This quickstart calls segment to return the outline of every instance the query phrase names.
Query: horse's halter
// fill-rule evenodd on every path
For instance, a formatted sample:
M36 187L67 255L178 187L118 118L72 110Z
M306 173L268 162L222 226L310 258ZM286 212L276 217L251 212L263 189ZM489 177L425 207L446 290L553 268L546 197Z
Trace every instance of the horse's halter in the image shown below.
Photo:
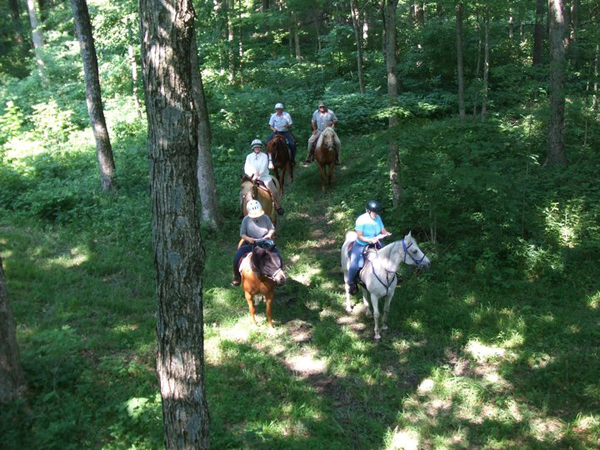
M423 252L423 255L419 260L415 259L412 255L408 250L413 244L413 242L412 242L407 246L404 239L402 239L402 244L404 252L404 256L403 261L406 265L406 260L407 254L415 264L415 265L420 266L423 260L424 260L426 256Z

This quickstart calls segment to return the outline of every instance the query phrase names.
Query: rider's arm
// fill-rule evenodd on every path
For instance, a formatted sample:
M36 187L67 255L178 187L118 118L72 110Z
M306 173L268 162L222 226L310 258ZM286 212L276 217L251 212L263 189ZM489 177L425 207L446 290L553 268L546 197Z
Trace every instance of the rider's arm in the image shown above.
M362 231L356 230L356 231L358 238L359 239L364 242L371 243L375 243L378 241L378 237L370 238L365 237Z
M257 239L255 239L245 234L242 234L241 237L243 239L251 244Z

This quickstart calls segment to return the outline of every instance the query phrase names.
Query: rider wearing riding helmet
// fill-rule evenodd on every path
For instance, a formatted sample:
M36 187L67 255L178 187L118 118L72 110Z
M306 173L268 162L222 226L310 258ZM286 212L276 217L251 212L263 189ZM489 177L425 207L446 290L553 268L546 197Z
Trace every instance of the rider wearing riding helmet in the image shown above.
M262 142L258 139L254 139L251 144L252 152L246 158L244 169L245 174L254 181L258 180L262 181L271 193L275 207L279 215L283 215L284 211L281 205L280 195L279 191L275 185L271 176L269 173L269 160L267 154L262 152L263 146Z
M272 114L269 121L269 126L273 133L266 139L266 145L270 142L276 133L282 134L285 138L291 152L292 166L295 162L295 153L296 155L295 143L290 131L289 131L292 127L292 119L289 113L284 111L284 107L282 103L277 103L275 106L275 113Z
M272 240L275 234L275 228L271 220L265 213L260 203L256 200L250 200L247 205L247 210L248 214L242 221L240 229L240 236L244 241L237 251L233 260L233 265L234 277L231 285L238 286L241 282L241 276L238 268L240 260L244 255L251 252L254 245L262 241ZM275 247L273 251L281 258L279 253Z
M353 295L357 292L357 287L355 281L356 276L361 268L364 264L364 251L366 246L370 244L378 244L379 240L392 234L385 229L380 216L382 208L379 202L375 200L369 200L366 204L366 212L357 218L355 226L357 237L354 243L351 251L348 278L348 292Z
M307 157L303 164L305 166L312 162L314 157L314 149L313 147L317 141L320 135L326 128L330 127L333 129L338 124L338 120L334 112L326 106L322 100L318 106L317 110L314 111L311 121L312 133L308 141L308 152ZM339 151L341 148L341 143L337 135L335 135L336 153L336 165L339 165Z

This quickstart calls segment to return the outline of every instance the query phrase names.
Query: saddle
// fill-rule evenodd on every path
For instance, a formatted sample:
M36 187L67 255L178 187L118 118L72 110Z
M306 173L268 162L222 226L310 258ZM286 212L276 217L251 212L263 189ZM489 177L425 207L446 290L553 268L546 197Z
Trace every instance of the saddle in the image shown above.
M371 264L369 254L377 251L383 247L380 241L375 244L369 244L364 247L363 251L364 261L362 265L358 265L360 270L357 273L356 277L353 282L362 286L366 288L366 286L362 280L361 276L360 276L363 271L367 269L369 264ZM350 258L352 249L355 242L356 241L352 241L348 247L348 252L347 254L349 260Z

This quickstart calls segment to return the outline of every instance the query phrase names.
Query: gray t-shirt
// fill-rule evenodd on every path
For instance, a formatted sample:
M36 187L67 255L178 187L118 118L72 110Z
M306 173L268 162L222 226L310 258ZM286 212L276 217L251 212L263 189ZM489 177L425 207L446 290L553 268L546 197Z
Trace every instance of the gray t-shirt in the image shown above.
M264 237L270 230L274 230L274 226L272 222L269 217L265 214L264 214L256 219L253 219L248 216L244 217L241 224L240 231L240 236L245 235L250 237L254 239L260 239Z
M325 113L321 113L319 109L314 111L312 118L312 122L315 122L318 130L323 131L327 127L333 124L333 122L337 121L337 118L335 114L332 110L328 109Z

